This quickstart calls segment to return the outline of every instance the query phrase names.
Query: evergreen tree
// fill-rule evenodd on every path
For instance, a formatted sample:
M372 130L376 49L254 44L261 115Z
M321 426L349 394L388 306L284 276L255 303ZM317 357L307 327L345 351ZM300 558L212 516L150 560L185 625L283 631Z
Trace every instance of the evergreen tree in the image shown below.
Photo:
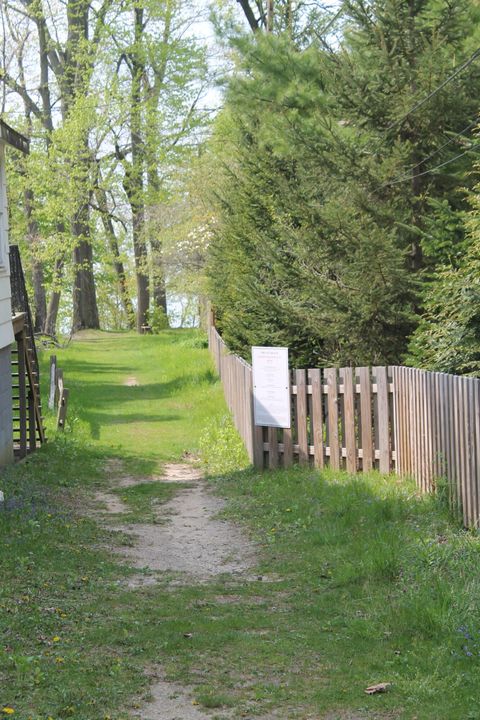
M210 269L211 289L221 328L231 345L247 355L250 344L270 343L291 345L297 362L313 364L391 361L397 356L409 327L409 283L402 252L395 244L394 232L384 232L366 213L359 212L357 187L350 181L347 158L339 158L339 143L348 157L353 150L355 138L334 116L326 81L329 59L314 47L300 54L285 37L258 39L247 54L247 73L230 85L228 116L220 133L225 169L217 192L221 202L220 224L212 248Z
M437 271L427 288L424 313L422 320L410 343L408 362L412 364L432 370L460 374L480 376L480 183L469 196L471 211L465 223L469 245L465 254L453 264L448 262Z
M221 328L230 344L247 355L249 344L280 343L292 346L299 362L319 364L400 362L422 302L421 286L426 270L433 272L446 254L458 255L465 242L462 221L464 206L463 186L472 160L461 152L475 122L478 79L472 60L442 89L436 90L468 56L468 6L462 2L385 0L366 3L354 0L346 2L344 38L340 47L330 49L325 41L301 51L285 37L260 37L239 44L244 62L228 89L228 113L217 131L218 156L223 168L218 189L220 224L211 252L210 283ZM445 217L443 236L437 239L440 223Z

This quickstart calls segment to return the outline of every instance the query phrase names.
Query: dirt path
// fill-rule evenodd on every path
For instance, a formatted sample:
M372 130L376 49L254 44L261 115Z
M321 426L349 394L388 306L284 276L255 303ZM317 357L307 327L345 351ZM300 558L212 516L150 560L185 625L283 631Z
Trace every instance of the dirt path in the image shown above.
M149 478L133 478L121 474L121 467L113 462L107 469L111 477L111 488L124 488L147 482L188 483L188 487L182 486L171 500L158 507L157 515L163 524L126 524L113 527L132 536L133 546L121 548L121 553L128 563L140 569L149 569L149 574L138 574L129 579L128 587L135 588L154 583L167 573L172 584L187 583L191 584L206 582L217 575L226 573L234 577L248 577L248 572L254 564L255 550L253 546L237 526L217 517L225 503L210 492L199 471L187 464L167 464L164 476ZM155 675L151 688L152 700L137 716L145 720L211 720L212 715L204 713L193 703L191 691L177 684L166 682L158 671ZM114 492L102 492L96 494L97 512L117 515L127 512L128 508ZM221 717L231 717L228 713Z
M199 471L189 465L171 464L165 467L165 475L157 478L137 479L125 476L112 480L112 487L126 487L147 482L182 484L188 483L188 487L182 487L172 499L158 508L158 515L164 522L160 524L126 524L116 528L131 535L134 541L133 547L122 548L121 552L133 566L163 573L174 573L177 582L204 582L219 574L226 573L233 575L244 574L254 562L254 548L237 526L216 517L224 507L225 503L209 491ZM96 500L111 514L121 514L127 512L127 507L115 493L97 493ZM133 578L131 585L139 582L139 578Z

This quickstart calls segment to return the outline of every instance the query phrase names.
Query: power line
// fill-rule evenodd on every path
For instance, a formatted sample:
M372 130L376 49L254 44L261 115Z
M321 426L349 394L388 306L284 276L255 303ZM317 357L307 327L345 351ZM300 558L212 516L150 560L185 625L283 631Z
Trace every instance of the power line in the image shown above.
M415 179L432 173L454 162L480 146L480 142L474 144L469 148L453 157L434 167L414 175L405 174L391 181L388 181L374 190L377 192L385 187L395 185L407 181L411 181Z
M474 127L479 124L479 119L475 118L467 127L451 136L446 142L434 151L428 156L409 169L409 171L415 170L417 168L421 165L427 162L458 138L465 135L465 133Z
M386 128L386 133L400 125L412 114L422 107L460 74L480 56L480 46L472 55L471 57L462 64L456 68L457 69L438 86L425 97L414 105L411 109L389 126Z
M429 155L411 167L404 169L404 173L392 181L388 181L381 185L377 190L381 189L392 184L395 184L403 180L412 179L411 173L434 157L446 147L456 140L459 137L463 136L466 132L474 127L478 124L478 118L477 118L462 130L456 133ZM430 172L429 170L424 172ZM414 176L418 177L419 175Z

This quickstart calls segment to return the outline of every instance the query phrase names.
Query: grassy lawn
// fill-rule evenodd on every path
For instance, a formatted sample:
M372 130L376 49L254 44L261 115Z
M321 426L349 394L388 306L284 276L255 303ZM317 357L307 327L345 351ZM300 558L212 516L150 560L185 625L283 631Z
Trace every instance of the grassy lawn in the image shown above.
M65 370L65 384L69 387L72 398L70 420L75 425L81 425L82 433L91 446L104 449L106 453L129 457L136 462L142 460L153 467L156 463L181 457L182 453L197 448L199 435L211 417L217 413L222 402L222 391L216 380L203 336L195 331L174 330L157 335L143 335L96 332L80 333L79 338L64 351L56 351L58 364Z
M195 333L165 333L158 337L94 335L58 354L71 392L71 429L27 461L3 472L0 485L7 497L7 510L0 513L1 552L0 615L0 711L22 720L126 720L149 690L145 669L160 664L169 678L193 685L196 701L219 719L233 709L234 718L253 718L274 710L279 718L346 720L395 718L425 720L473 720L480 717L480 545L477 537L454 526L439 500L418 497L412 486L374 474L358 477L300 469L259 474L245 467L238 441L224 417L225 408L206 352ZM244 524L258 544L258 564L249 583L222 576L210 583L189 587L169 586L167 582L130 591L123 580L134 571L120 564L106 548L126 541L121 533L108 531L83 514L90 492L105 485L105 460L120 457L130 472L144 473L199 447L208 460L212 486L229 500L227 515ZM151 505L170 498L171 488L145 484L119 493L134 518L151 521ZM368 697L363 689L379 681L392 683L389 692ZM122 385L131 376L139 386Z

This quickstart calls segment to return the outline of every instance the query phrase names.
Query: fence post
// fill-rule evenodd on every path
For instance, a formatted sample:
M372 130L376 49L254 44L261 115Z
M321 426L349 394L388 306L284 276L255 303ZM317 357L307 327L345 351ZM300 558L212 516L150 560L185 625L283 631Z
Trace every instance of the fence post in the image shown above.
M50 358L50 387L49 392L48 409L53 410L55 402L56 388L56 355L52 355Z
M69 390L62 385L59 401L57 423L57 428L64 431L66 418Z

